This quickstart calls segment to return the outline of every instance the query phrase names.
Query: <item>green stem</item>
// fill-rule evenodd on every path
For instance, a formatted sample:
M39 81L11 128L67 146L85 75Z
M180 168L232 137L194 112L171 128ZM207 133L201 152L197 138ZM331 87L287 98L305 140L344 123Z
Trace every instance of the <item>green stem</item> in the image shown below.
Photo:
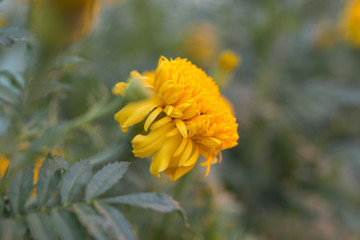
M67 126L70 130L71 129L77 128L87 123L89 123L112 113L121 108L121 107L125 102L123 98L121 97L116 97L110 103L105 106L101 105L90 109L89 111L82 115L76 118L72 121L68 123L67 122Z
M172 196L176 201L182 202L182 200L184 196L185 191L188 185L192 179L192 175L194 171L189 172L179 179L174 189ZM172 225L173 227L174 215L171 215L167 214L168 215L164 215L161 226L162 226L159 230L155 239L167 239L168 229L170 229ZM164 227L167 226L169 227Z

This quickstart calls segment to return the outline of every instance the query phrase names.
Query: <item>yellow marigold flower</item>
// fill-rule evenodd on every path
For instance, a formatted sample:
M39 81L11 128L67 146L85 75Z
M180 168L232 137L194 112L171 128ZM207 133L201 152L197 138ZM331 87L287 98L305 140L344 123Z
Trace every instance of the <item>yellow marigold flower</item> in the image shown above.
M226 50L222 52L219 59L219 64L220 68L227 71L232 71L236 69L241 63L241 57L232 51L230 50Z
M343 30L345 39L355 45L360 47L360 0L349 0L344 10L341 26L342 30Z
M192 169L201 154L207 159L202 165L207 166L206 176L210 169L210 165L217 162L217 155L221 156L221 150L236 146L238 137L236 120L226 99L221 95L215 82L203 71L185 59L178 58L173 61L161 56L155 74L148 75L146 83L153 92L153 96L148 99L128 104L115 115L115 119L119 122L121 128L124 132L131 126L140 122L145 119L144 126L147 135L138 134L132 141L134 155L143 158L153 155L150 171L153 175L160 177L159 173L164 171L172 180L176 180Z

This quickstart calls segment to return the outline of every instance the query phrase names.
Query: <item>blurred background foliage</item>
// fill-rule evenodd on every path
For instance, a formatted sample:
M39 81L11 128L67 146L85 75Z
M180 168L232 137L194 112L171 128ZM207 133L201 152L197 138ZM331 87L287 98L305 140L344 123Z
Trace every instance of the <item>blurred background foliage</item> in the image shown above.
M34 99L29 106L19 104L17 97L23 94L14 87L12 92L1 91L3 104L0 105L0 153L12 155L20 143L37 139L47 128L76 118L97 106L103 106L113 99L110 89L119 81L126 81L131 70L146 71L154 69L160 56L187 58L202 68L217 81L233 80L223 92L233 104L239 125L240 145L223 153L223 163L213 167L209 177L203 178L205 169L198 167L178 181L172 183L166 178L156 179L148 172L149 160L135 160L120 188L113 191L129 193L143 191L166 192L179 202L188 215L190 228L175 214L162 215L129 207L124 210L139 239L221 239L270 240L274 239L317 240L360 239L360 91L359 74L360 49L343 40L339 28L346 1L324 0L306 0L302 1L196 0L171 1L165 0L111 0L95 1L97 10L83 17L81 21L88 21L82 29L46 26L51 35L40 33L34 23L28 1L3 0L0 4L0 26L15 26L33 33L12 39L9 44L1 31L0 89L9 86L8 75L12 78L10 85L26 84L37 73L42 81L28 98ZM68 161L74 162L85 158L96 161L100 159L127 160L132 157L121 152L120 141L125 138L113 117L114 111L106 114L100 120L80 125L55 140L40 142L51 148L61 146ZM241 65L237 70L226 73L219 71L219 57L224 49L229 49L241 56ZM39 34L46 43L39 46L33 38Z

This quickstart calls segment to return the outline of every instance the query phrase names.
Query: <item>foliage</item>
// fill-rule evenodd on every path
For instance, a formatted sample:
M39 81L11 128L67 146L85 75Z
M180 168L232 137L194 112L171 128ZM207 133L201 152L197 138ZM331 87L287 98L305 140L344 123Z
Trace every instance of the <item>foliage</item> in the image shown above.
M87 160L82 160L70 166L62 156L53 156L49 154L40 169L37 185L32 185L33 169L28 167L22 170L10 180L9 185L8 199L3 196L1 198L1 210L2 216L0 221L1 239L20 239L31 236L37 239L87 239L91 237L95 239L135 239L135 235L129 222L119 210L112 204L128 204L139 207L164 212L183 211L173 199L165 194L149 193L139 193L108 198L103 195L123 178L130 164L126 162L116 162L107 164L101 169L93 173L91 163ZM34 195L30 197L31 191L37 191ZM5 181L6 175L1 181Z

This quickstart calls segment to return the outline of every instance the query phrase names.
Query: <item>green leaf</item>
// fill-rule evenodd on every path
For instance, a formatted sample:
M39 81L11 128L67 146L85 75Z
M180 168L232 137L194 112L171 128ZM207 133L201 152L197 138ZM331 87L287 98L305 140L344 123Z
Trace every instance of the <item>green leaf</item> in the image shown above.
M9 83L18 89L23 90L25 86L26 82L23 76L17 73L13 73L12 71L8 70L0 70L0 76L3 76L9 80Z
M133 194L103 199L100 200L107 203L129 204L130 205L148 209L150 209L162 212L169 212L181 210L183 209L179 206L178 202L174 201L171 197L165 194L157 193L136 193L138 194Z
M90 234L91 236L97 240L107 240L108 238L105 232L104 231L105 226L104 225L104 219L96 213L96 211L90 206L77 204L73 206L73 209L78 218L81 223L87 230Z
M31 166L24 169L19 169L17 173L13 176L9 184L8 196L9 198L12 209L12 211L16 214L24 213L24 207L26 202L30 195L33 185L32 186L33 178L33 166Z
M68 168L68 164L62 156L54 156L48 155L46 159L42 165L39 171L37 186L37 201L39 206L46 204L47 200L51 198L56 191L59 183L61 179L61 170Z
M131 240L135 240L136 238L132 230L131 226L122 213L115 208L108 205L107 204L96 201L94 203L95 207L104 217L115 239Z
M11 27L5 27L0 29L0 44L4 45L4 46L8 47L15 43L16 42L24 42L29 40L30 36L30 34L25 30L21 28L17 27L9 26Z
M49 215L44 213L35 213L28 215L26 218L32 236L37 240L44 240L57 239L51 219Z
M188 224L186 215L184 210L180 207L178 203L169 196L165 194L159 193L136 193L138 194L133 194L103 199L99 200L106 203L121 204L128 204L134 206L143 208L150 209L162 212L170 212L177 211L180 215L184 221L187 226Z
M19 219L10 219L0 218L0 239L3 240L13 240L22 239L26 232L26 227L25 222Z
M63 204L68 203L72 200L81 189L90 179L92 175L92 168L90 162L87 160L81 160L73 165L65 174L63 178L61 189L61 200Z
M64 240L74 240L85 239L85 234L82 228L82 227L77 219L75 214L66 210L53 210L51 214L53 222L54 225L57 231L59 237Z
M128 167L130 163L126 162L114 162L116 163L112 163L105 166L99 171L95 174L88 185L87 185L85 197L86 200L92 199L102 194L112 187L115 183L121 179L127 171Z
M19 92L13 90L15 89L10 85L6 85L0 84L0 100L4 101L5 102L15 106L19 106L20 102L20 96Z

